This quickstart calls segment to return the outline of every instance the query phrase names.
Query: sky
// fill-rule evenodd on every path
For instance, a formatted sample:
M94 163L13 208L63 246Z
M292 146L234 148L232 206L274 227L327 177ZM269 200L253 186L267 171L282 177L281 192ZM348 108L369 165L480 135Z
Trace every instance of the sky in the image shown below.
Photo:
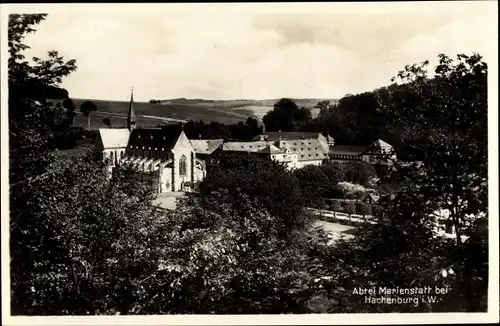
M135 99L139 101L174 98L237 99L263 99L287 97L300 98L340 98L345 95L369 91L388 84L393 76L406 65L421 62L427 59L434 63L439 52L455 57L459 53L479 52L487 60L491 57L497 30L496 5L485 1L478 3L466 1L460 3L430 4L425 2L409 4L360 3L349 5L339 3L302 6L298 4L272 5L190 5L98 6L45 8L49 15L39 26L37 33L27 36L26 43L32 47L26 55L45 58L47 50L56 50L67 59L77 59L78 70L64 80L62 84L73 98L128 100L133 85Z

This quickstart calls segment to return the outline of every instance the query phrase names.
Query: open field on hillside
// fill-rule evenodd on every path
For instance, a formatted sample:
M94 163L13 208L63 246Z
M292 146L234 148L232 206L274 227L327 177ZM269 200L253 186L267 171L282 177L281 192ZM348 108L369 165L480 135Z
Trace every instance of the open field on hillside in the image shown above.
M269 111L271 110L278 99L257 100L215 100L193 99L173 99L162 101L162 104L153 104L145 102L135 102L135 107L138 125L145 127L156 126L167 122L162 118L185 120L192 120L210 122L214 121L226 124L233 124L241 121L245 122L249 116L261 118ZM113 126L120 127L126 127L126 116L128 112L129 101L122 101L92 100L98 107L98 112L93 113L91 119L91 129L107 127L101 120L106 117L110 118ZM293 99L298 105L311 109L322 99ZM87 127L87 123L86 118L80 115L75 118L75 126ZM73 99L78 111L80 106L86 99ZM332 99L331 102L337 102L337 100Z
M206 122L214 121L226 124L238 123L240 121L245 121L248 117L254 115L249 111L242 111L234 112L230 109L226 108L208 107L190 104L179 104L175 103L169 104L153 104L142 102L135 102L135 109L139 124L141 124L141 119L143 115L186 120L202 120ZM126 122L126 115L128 112L129 102L125 101L114 101L92 100L97 106L100 113L115 113L124 115ZM86 99L73 99L78 111L80 106ZM151 122L146 119L143 123L149 124ZM117 116L115 120L123 120ZM160 124L163 121L159 120ZM100 119L102 124L102 118Z

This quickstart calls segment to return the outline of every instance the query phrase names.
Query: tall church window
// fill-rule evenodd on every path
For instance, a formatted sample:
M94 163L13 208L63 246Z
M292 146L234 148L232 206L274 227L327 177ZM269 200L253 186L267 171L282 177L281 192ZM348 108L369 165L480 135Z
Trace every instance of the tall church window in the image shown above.
M114 158L114 153L112 150L110 153L110 158L111 164L113 164Z
M180 159L179 162L179 174L182 175L180 176L187 175L187 161L186 156L183 155Z

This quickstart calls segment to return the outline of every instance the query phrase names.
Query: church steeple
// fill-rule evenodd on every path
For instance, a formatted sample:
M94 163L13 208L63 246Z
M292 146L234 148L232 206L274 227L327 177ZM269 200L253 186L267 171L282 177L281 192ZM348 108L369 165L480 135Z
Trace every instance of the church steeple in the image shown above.
M133 91L133 86L131 92L131 97L130 99L128 116L127 121L127 127L131 132L136 126L136 118L134 106Z

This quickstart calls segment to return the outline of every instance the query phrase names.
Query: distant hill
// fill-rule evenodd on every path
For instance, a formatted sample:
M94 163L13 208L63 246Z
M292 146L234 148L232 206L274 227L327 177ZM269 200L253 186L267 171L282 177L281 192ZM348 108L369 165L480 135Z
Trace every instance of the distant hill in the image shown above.
M171 119L204 121L209 122L214 121L226 124L233 124L241 121L245 122L249 116L262 118L273 106L279 99L254 100L213 100L177 98L171 99L161 100L161 103L152 104L147 102L135 102L135 107L137 118L138 126L154 126L166 123L165 118ZM91 119L91 128L103 128L106 126L102 120L106 117L111 118L112 126L119 127L125 127L129 104L129 101L117 101L82 99L73 99L78 112L81 103L87 100L93 101L98 106L98 111L92 114ZM293 99L297 105L311 109L322 99ZM87 127L87 121L85 117L81 115L76 115L74 125L78 126ZM339 100L331 99L331 103Z

